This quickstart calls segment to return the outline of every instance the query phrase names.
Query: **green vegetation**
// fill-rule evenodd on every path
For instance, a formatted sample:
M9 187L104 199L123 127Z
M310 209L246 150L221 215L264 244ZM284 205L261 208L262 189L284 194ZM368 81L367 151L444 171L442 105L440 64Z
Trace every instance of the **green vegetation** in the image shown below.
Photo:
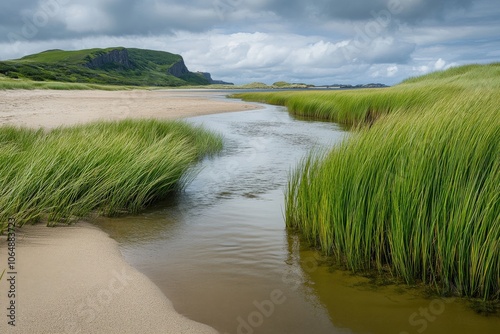
M279 81L272 84L272 88L289 89L302 88L306 88L310 87L306 84L304 83L290 83L283 81Z
M396 111L405 112L413 112L431 106L437 102L445 103L472 91L481 90L490 91L500 88L500 63L488 65L472 65L450 69L445 72L435 72L419 78L412 78L395 87L379 89L364 89L337 91L316 91L253 93L235 94L234 97L253 101L286 106L291 113L298 116L334 121L342 124L353 125L371 123L380 116Z
M282 87L284 88L290 86L291 84L287 82L283 81L280 81L273 83L273 86L278 87Z
M189 176L186 172L190 166L204 155L217 152L222 146L222 137L181 122L165 122L153 120L128 120L116 122L99 122L86 125L56 129L49 132L24 128L0 127L0 232L5 229L8 218L13 217L19 225L43 221L51 225L58 223L68 223L92 213L112 215L122 212L136 212L153 202L166 197L170 193L182 186Z
M210 84L203 76L188 71L181 56L166 52L128 48L110 48L106 49L93 49L74 51L50 50L37 54L27 56L17 60L5 61L0 62L0 74L12 79L25 79L40 82L62 82L88 84L129 86L171 86L204 85ZM16 88L16 84L9 87Z
M61 82L41 81L36 81L25 79L14 79L10 78L0 75L0 90L24 89L27 90L41 89L54 90L106 90L110 91L119 90L126 90L134 88L138 87L110 85L86 84L78 83Z
M262 94L245 94L244 98L289 106L291 112L299 115L331 120L355 126L353 135L329 153L309 155L290 176L286 199L286 225L302 232L312 244L319 247L352 271L387 271L411 284L422 282L431 286L441 293L493 300L500 300L500 139L500 64L465 66L410 79L393 88L334 92L305 92Z
M273 88L268 85L264 83L260 82L255 82L246 84L240 86L240 88L245 89L268 89Z

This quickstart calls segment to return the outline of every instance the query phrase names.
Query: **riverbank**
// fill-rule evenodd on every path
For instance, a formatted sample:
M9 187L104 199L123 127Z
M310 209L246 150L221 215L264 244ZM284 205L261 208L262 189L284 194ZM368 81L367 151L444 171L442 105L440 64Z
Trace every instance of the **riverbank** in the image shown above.
M0 333L208 333L218 333L208 326L192 321L177 313L171 303L150 280L125 262L118 248L117 243L100 230L87 223L78 223L77 225L48 228L43 225L27 226L16 230L14 276L6 272L0 283L0 303L2 311L0 326ZM7 236L0 236L0 274L7 265ZM6 310L13 301L16 311ZM15 291L15 296L8 297L8 290ZM13 315L12 320L5 316L9 313ZM14 320L15 327L7 323ZM8 283L11 277L16 278Z
M170 302L150 280L128 265L121 255L116 243L103 232L84 222L73 226L62 226L55 228L48 228L43 225L27 226L16 230L16 238L12 268L8 268L9 243L6 235L0 236L0 277L4 273L0 283L0 307L3 311L0 323L0 332L5 333L176 333L216 333L214 329L190 320L177 313ZM182 91L28 91L0 91L0 125L9 125L48 129L100 120L117 120L132 118L176 119L191 116L240 110L256 109L255 105L213 99L214 94L210 92ZM15 326L9 325L7 321L14 321ZM13 303L13 310L6 310ZM12 320L5 316L12 313ZM13 288L13 293L6 293Z

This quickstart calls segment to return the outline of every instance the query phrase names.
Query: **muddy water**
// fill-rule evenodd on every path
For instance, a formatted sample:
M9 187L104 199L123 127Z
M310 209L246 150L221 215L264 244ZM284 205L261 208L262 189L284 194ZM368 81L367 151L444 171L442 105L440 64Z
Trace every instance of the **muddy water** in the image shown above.
M211 115L188 119L225 135L225 148L221 155L201 162L195 177L185 191L173 202L165 202L139 215L112 219L102 219L96 223L120 243L121 249L126 259L155 282L173 303L177 311L195 320L211 325L222 333L431 333L497 333L500 326L500 318L487 318L476 315L460 301L422 298L417 292L402 288L386 287L374 289L366 280L341 271L331 272L327 267L319 266L319 255L301 246L298 237L286 232L283 216L283 196L289 170L310 150L329 147L342 140L347 134L334 124L321 122L300 121L293 118L281 107L268 106L261 110Z

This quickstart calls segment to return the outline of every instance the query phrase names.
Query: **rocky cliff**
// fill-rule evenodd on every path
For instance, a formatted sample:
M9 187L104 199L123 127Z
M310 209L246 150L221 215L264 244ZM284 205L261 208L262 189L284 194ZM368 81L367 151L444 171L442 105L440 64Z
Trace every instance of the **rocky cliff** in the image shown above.
M186 74L190 73L183 60L182 59L172 65L171 66L168 70L167 72L172 75L179 78Z
M127 69L133 68L133 64L130 60L129 55L127 49L116 49L108 52L104 52L98 55L86 63L85 66L91 69L101 69L107 66L112 65L118 66Z
M102 52L94 58L88 61L85 65L87 68L94 69L101 69L112 66L115 67L120 67L126 69L134 69L134 64L130 59L129 54L127 49L117 49L106 52ZM173 64L168 68L167 73L176 77L179 78L190 73L184 62L182 58Z

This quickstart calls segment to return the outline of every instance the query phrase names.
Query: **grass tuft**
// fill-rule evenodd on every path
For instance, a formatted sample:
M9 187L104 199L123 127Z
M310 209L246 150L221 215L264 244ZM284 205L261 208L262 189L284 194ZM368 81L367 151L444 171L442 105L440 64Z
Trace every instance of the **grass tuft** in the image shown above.
M137 212L153 202L166 197L173 191L182 187L187 178L188 168L206 154L214 154L223 147L221 137L200 128L180 122L149 120L127 120L116 122L98 122L80 126L56 129L49 132L24 128L0 127L0 231L5 230L8 218L13 217L19 225L44 221L50 225L58 223L69 223L92 212L109 215L125 212Z

